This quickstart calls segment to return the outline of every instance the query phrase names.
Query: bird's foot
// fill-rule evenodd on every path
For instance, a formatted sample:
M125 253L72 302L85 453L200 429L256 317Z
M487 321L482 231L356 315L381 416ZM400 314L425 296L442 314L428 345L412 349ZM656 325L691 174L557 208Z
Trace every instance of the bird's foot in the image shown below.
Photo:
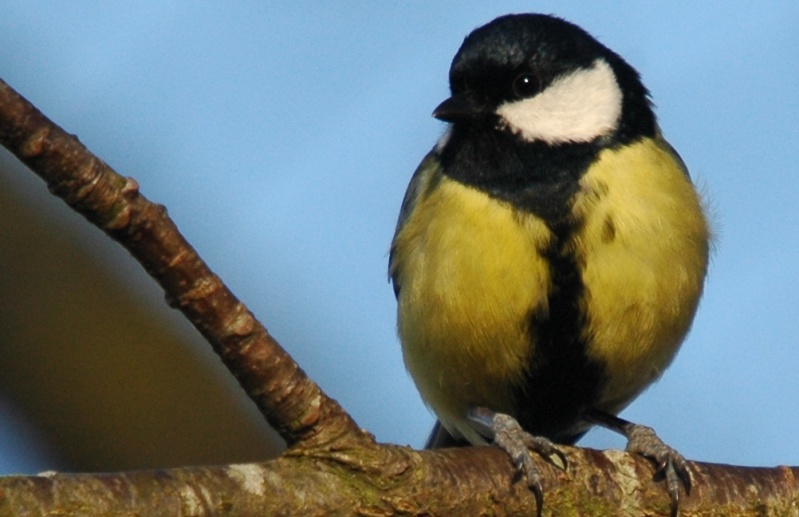
M690 494L691 484L691 478L686 459L680 453L663 442L650 427L636 424L630 424L626 434L628 441L626 448L628 452L640 454L653 460L657 464L655 479L664 479L671 499L671 517L677 517L680 499L680 483L684 486L686 495Z
M545 437L535 436L523 430L519 423L510 415L495 412L483 407L470 410L469 419L480 426L489 435L493 437L493 442L510 456L519 474L524 475L528 486L535 496L538 510L536 515L540 516L543 508L543 494L540 471L530 455L530 451L535 452L551 463L566 471L568 463L564 454L559 450L555 444ZM560 464L555 463L554 458L558 459Z
M677 451L666 444L660 439L652 428L627 421L616 416L597 410L592 410L586 416L587 420L624 435L627 439L626 451L644 456L654 461L656 465L655 480L664 480L671 500L671 517L678 516L680 498L680 483L684 486L686 496L690 494L691 486L691 476L686 459Z

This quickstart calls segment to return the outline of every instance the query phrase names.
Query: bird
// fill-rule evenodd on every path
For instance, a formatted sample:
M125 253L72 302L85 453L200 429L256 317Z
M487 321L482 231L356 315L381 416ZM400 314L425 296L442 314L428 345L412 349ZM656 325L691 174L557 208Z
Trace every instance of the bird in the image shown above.
M673 515L678 513L681 489L688 493L692 481L685 457L662 441L651 428L622 419L617 415L669 366L692 324L704 286L712 239L703 196L693 183L682 159L662 135L648 90L632 65L580 27L556 16L543 14L510 14L495 19L466 35L449 68L450 96L434 109L432 116L446 123L446 129L413 174L403 200L389 254L389 275L397 301L397 328L405 365L424 401L438 418L428 446L495 444L507 452L535 494L539 515L543 504L540 474L530 455L536 453L565 470L566 457L557 445L573 444L596 424L627 436L627 451L643 454L656 463L656 476L665 478Z

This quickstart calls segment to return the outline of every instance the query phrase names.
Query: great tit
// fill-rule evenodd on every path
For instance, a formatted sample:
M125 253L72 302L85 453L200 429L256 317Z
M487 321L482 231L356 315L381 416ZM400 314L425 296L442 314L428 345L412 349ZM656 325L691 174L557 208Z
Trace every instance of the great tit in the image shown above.
M454 58L449 73L451 96L434 109L433 116L449 125L415 172L403 200L390 254L389 271L398 303L398 328L405 364L424 400L439 418L438 433L430 443L499 444L525 474L541 508L540 480L529 450L566 465L556 444L572 444L596 423L627 435L629 451L642 453L657 462L677 511L681 483L690 490L690 475L681 455L663 443L650 429L615 417L668 367L690 327L699 302L708 265L710 231L701 200L680 157L661 135L647 90L634 67L576 25L550 15L524 14L502 16L468 34Z

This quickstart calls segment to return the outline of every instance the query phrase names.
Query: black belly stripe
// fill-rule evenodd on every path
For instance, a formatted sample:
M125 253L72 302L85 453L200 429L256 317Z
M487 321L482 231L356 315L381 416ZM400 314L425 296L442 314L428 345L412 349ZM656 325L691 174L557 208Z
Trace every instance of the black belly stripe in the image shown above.
M585 330L588 316L584 312L586 292L582 277L581 259L574 250L573 240L583 223L572 216L574 197L580 194L579 180L597 158L603 145L611 145L610 141L603 143L564 144L554 147L541 142L523 142L515 135L495 130L492 125L455 126L440 156L443 172L456 180L479 189L501 202L508 202L521 213L533 214L546 222L556 238L539 253L548 262L552 288L548 299L549 311L545 314L532 310L528 320L530 340L536 346L523 382L514 388L516 410L514 416L527 431L562 443L575 441L581 433L574 426L580 422L582 413L597 401L603 384L604 367L587 357L588 339Z
M517 403L516 417L524 429L536 435L542 435L559 442L572 442L579 438L574 429L584 411L597 401L602 387L604 370L601 365L589 359L586 354L589 336L585 334L587 316L583 311L585 290L581 272L580 259L571 249L570 243L579 226L580 222L564 222L550 226L557 238L542 254L548 262L553 285L549 300L548 314L530 313L530 337L536 348L523 384L515 387L514 394Z

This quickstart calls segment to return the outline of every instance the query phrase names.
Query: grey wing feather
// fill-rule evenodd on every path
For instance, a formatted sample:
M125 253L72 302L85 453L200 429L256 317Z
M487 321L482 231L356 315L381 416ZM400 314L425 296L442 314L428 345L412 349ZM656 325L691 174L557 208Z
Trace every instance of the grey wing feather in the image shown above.
M415 206L421 192L429 182L429 174L438 167L438 155L435 149L427 154L415 171L407 188L401 207L394 235L395 238ZM400 286L396 275L393 268L394 250L393 241L389 256L389 265L388 269L389 277L393 284L395 295L398 295Z

